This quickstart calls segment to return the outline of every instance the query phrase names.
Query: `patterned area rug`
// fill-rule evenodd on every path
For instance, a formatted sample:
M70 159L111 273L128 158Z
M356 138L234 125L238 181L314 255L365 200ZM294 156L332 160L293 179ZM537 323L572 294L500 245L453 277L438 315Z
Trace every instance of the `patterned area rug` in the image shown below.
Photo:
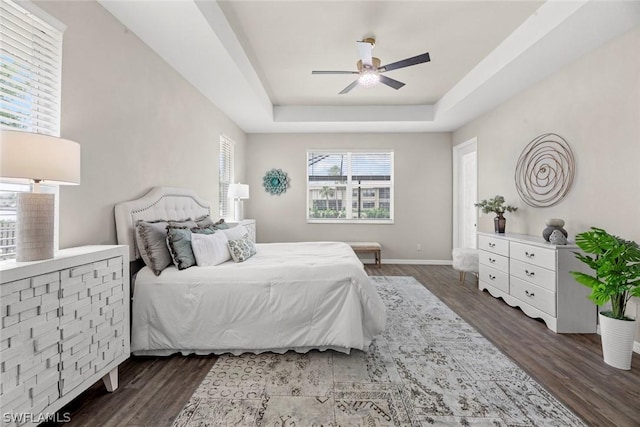
M348 355L330 351L306 353L223 355L218 360L174 422L174 427L193 426L428 426L460 425L483 426L584 426L583 422L531 378L487 340L412 277L371 277L388 310L387 327L383 335L376 339L368 352L353 351Z

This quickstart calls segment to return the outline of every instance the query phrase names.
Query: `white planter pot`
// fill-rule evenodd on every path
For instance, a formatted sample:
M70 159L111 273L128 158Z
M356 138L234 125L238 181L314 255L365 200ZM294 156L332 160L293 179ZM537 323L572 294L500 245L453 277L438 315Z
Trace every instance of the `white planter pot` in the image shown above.
M616 368L626 370L630 370L633 350L633 346L637 322L633 321L615 319L599 314L599 319L603 354L605 363Z

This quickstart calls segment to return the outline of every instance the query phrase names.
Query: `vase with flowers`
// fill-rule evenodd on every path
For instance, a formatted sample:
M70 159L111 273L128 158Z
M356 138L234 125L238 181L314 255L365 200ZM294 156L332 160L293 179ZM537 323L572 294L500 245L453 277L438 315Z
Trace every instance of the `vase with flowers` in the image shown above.
M506 225L506 219L504 216L504 212L515 212L519 208L505 204L505 198L497 194L494 198L486 199L474 204L475 207L481 208L483 213L495 213L494 223L495 233L505 233Z

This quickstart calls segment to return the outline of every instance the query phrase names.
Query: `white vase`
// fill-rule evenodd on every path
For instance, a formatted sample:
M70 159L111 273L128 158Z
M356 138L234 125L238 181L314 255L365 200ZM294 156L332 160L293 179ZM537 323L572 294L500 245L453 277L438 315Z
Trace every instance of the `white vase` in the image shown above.
M626 370L630 370L633 351L633 346L637 322L633 321L615 319L605 316L600 313L599 318L603 355L605 363L616 368Z

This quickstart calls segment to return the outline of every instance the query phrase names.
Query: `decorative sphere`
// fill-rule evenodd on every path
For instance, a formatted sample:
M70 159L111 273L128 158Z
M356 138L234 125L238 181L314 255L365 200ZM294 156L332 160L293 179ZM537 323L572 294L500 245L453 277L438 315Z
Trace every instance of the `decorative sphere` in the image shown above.
M551 234L549 238L550 243L558 245L566 245L567 243L567 239L565 235L559 230L561 229L555 229Z
M547 241L550 241L550 235L551 235L553 231L558 230L566 237L568 237L568 233L564 228L560 227L553 226L549 226L544 229L542 233L543 238Z
M560 228L564 226L565 225L565 221L563 219L555 218L548 218L545 222L546 225L550 227L558 227Z

